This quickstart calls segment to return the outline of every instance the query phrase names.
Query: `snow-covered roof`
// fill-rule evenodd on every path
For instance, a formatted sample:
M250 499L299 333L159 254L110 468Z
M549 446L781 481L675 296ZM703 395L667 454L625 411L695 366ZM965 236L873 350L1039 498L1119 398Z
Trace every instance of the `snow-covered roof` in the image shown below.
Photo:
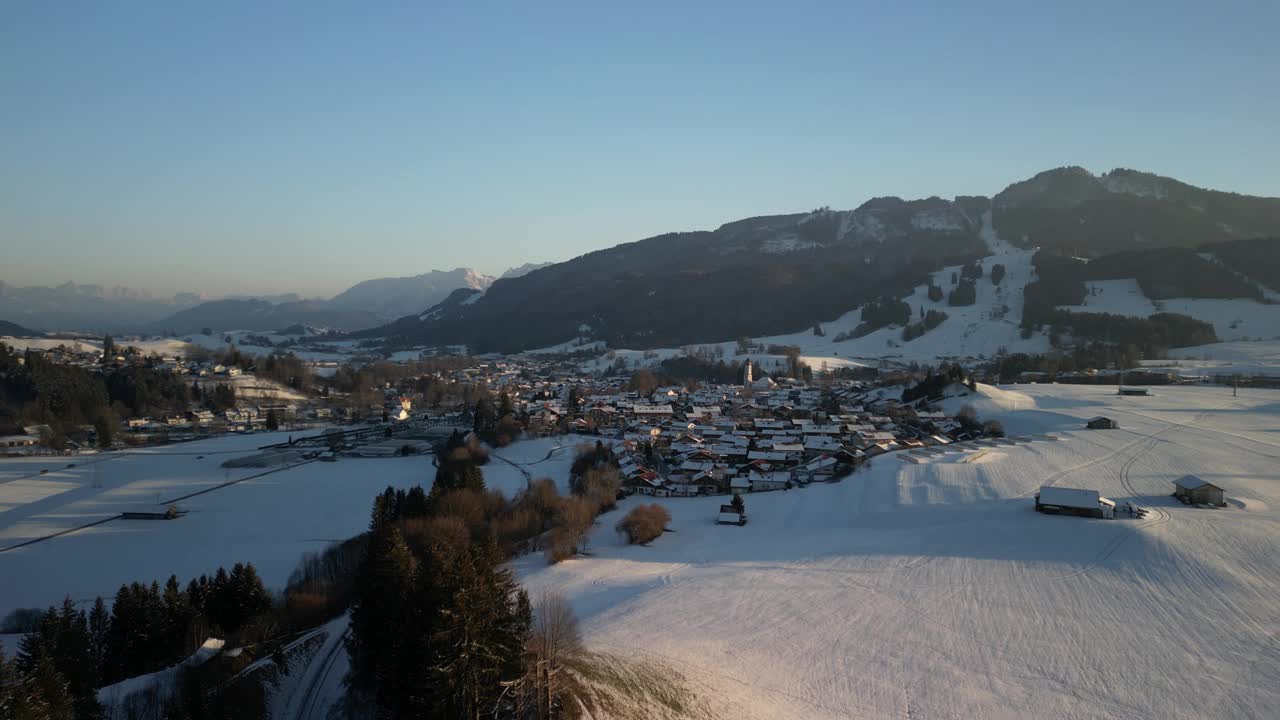
M1186 475L1174 481L1174 484L1178 487L1189 490L1207 486L1222 489L1219 487L1194 475Z
M1040 504L1080 508L1096 509L1102 504L1114 506L1114 502L1100 495L1096 490L1056 487L1049 486L1040 488L1039 495Z

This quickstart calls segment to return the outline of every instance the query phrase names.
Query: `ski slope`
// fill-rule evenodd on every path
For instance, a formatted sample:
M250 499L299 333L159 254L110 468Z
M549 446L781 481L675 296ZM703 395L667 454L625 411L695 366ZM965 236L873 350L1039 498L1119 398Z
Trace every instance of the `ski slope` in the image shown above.
M946 294L953 290L952 275L959 276L962 266L948 266L932 274L931 281L945 292L942 301L929 300L927 284L918 286L903 300L911 307L911 322L918 322L930 309L945 312L949 317L942 324L910 342L902 339L903 327L896 325L880 329L859 338L837 340L838 335L849 334L862 322L862 308L857 308L821 325L823 336L814 335L811 326L794 333L754 338L760 345L790 345L800 347L803 361L816 370L856 366L875 366L954 359L992 358L1002 351L1040 353L1050 350L1047 334L1038 333L1024 339L1020 333L1024 286L1036 278L1032 260L1035 251L1018 248L1000 238L992 227L989 212L984 214L981 235L992 254L982 259L983 276L976 281L976 302L969 306L949 306ZM608 368L620 356L630 366L652 366L681 353L679 349L662 349L654 351L618 350L583 365L585 370L598 372ZM785 367L785 357L761 354L737 355L735 341L696 346L713 349L718 346L725 360L740 362L748 357L768 370ZM990 282L991 269L997 264L1005 265L1006 274L999 286Z
M980 395L949 402L974 404L984 418L999 417L1011 433L1052 433L1057 437L922 458L916 465L885 455L841 483L746 496L747 527L713 525L720 498L658 500L672 512L671 531L647 547L625 547L611 528L621 513L603 517L595 532L590 556L547 568L538 557L516 563L532 593L549 586L567 594L582 619L587 643L599 649L656 659L693 678L717 718L1271 718L1280 698L1280 559L1280 391L1250 391L1234 399L1225 388L1169 387L1144 398L1119 397L1105 387L1028 385L997 389L982 385ZM1121 504L1131 500L1152 510L1145 519L1096 520L1035 514L1032 497L1040 484L1094 488ZM1171 480L1191 472L1227 488L1228 509L1189 508L1173 501ZM1117 431L1084 431L1084 420L1101 413L1120 420Z
M1086 298L1082 305L1058 307L1069 312L1107 313L1135 317L1147 317L1154 313L1163 312L1182 314L1212 325L1218 338L1223 341L1260 340L1274 340L1280 337L1280 304L1267 304L1248 299L1173 298L1153 301L1146 296L1135 278L1086 282Z

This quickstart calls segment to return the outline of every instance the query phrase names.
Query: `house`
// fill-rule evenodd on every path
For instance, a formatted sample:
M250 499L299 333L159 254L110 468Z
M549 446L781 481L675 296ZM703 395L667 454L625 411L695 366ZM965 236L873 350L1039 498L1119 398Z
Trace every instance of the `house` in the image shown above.
M1035 497L1035 511L1049 514L1058 514L1107 519L1114 519L1115 503L1109 499L1102 496L1095 490L1042 486Z
M746 515L737 511L731 504L721 504L719 510L717 517L717 524L725 524L742 526L746 524Z
M39 439L36 435L23 434L17 435L0 436L0 448L7 449L32 447L39 443Z
M1089 429L1114 429L1118 428L1118 423L1114 420L1108 417L1102 416L1098 416L1089 420L1085 426Z
M837 458L831 455L824 455L800 467L800 473L805 476L811 481L820 476L830 476L834 474L838 462Z
M791 483L791 473L787 471L771 471L763 472L753 470L748 477L752 492L756 492L786 489Z
M1175 490L1173 495L1182 501L1194 504L1202 504L1225 507L1226 503L1223 489L1194 475L1186 475L1174 481Z
M751 482L747 477L737 476L730 480L730 488L731 494L736 495L742 494L751 491Z

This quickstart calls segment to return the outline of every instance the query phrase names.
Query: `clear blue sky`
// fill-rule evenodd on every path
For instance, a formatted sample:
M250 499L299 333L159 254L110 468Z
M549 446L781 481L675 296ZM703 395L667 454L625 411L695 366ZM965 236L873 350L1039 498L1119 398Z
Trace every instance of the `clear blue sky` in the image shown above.
M742 216L859 205L874 195L991 194L1042 169L1078 163L1098 173L1119 165L1170 175L1201 186L1280 196L1280 2L1126 2L1012 3L590 2L224 3L14 2L0 4L0 280L21 285L70 281L128 285L166 292L331 294L360 279L466 266L495 273L525 261L563 260L592 250L677 229L707 229Z

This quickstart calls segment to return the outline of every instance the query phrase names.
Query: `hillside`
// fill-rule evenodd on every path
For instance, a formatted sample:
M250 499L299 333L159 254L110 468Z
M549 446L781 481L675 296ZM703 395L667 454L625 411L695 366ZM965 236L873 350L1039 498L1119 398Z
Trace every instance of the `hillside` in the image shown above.
M556 344L588 328L595 338L617 345L655 346L794 329L798 322L830 319L879 294L903 292L926 273L954 260L969 258L984 251L977 233L983 201L929 199L909 202L894 198L877 198L848 213L823 209L805 214L753 218L724 225L715 231L674 233L598 251L515 278L500 279L472 304L441 308L365 333L407 343L465 343L480 351L510 351Z
M1088 257L1146 247L1197 247L1207 243L1277 234L1275 228L1280 225L1280 199L1254 197L1199 188L1173 179L1127 169L1117 169L1098 177L1077 166L1042 172L1031 179L1011 185L992 199L995 228L1005 237L1023 246L1059 250Z
M44 334L9 321L0 320L0 336L19 337L38 337Z
M1010 186L991 200L984 197L915 200L877 197L848 212L823 208L807 213L750 218L728 223L713 231L671 233L598 251L515 278L498 279L483 295L447 303L360 334L386 338L395 346L463 344L478 352L507 352L554 346L576 338L607 342L610 347L645 349L800 333L818 323L845 324L850 312L873 300L888 302L911 295L928 282L951 290L935 273L991 256L992 243L981 235L983 214L990 210L990 236L1004 238L1009 251L1103 258L1090 274L1068 280L1075 290L1067 302L1048 302L1036 294L1034 307L1078 303L1084 280L1135 277L1153 298L1265 298L1254 282L1272 278L1239 278L1240 269L1259 249L1225 252L1220 259L1206 260L1204 247L1257 235L1280 235L1280 199L1251 197L1197 188L1168 178L1123 169L1095 176L1077 167L1049 171ZM997 321L1021 323L1019 285L1011 283L999 303L960 303L999 310ZM1058 266L1025 280L1055 281ZM988 352L1010 345L1004 336L994 344L977 340ZM974 325L966 328L964 339L984 334ZM893 350L885 339L875 351ZM913 311L924 305L908 298Z

